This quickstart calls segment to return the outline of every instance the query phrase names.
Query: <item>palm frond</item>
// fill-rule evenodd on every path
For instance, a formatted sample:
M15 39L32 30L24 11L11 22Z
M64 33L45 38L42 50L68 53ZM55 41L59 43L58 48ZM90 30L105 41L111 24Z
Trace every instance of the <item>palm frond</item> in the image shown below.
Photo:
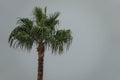
M59 12L55 12L54 14L50 14L50 16L46 19L45 24L47 26L50 28L52 28L50 29L54 31L56 26L59 25L59 20L57 19L60 14Z
M14 47L27 48L27 50L30 50L32 48L33 42L34 41L31 36L30 33L30 29L32 26L32 25L28 27L28 25L27 24L29 23L24 23L26 22L21 20L25 20L26 19L20 19L20 20L18 20L22 22L19 22L19 26L16 27L11 33L9 37L8 42L10 43L10 47L13 46ZM27 21L28 21L28 20L27 19Z
M36 21L36 24L43 27L45 19L46 19L46 12L43 12L42 8L35 7L33 11L34 16Z
M51 46L52 52L53 53L60 53L61 54L64 50L64 48L69 49L69 47L72 41L71 31L69 30L59 30L55 32L57 33L56 34L51 36L49 39L49 44L48 42L49 46L50 48Z

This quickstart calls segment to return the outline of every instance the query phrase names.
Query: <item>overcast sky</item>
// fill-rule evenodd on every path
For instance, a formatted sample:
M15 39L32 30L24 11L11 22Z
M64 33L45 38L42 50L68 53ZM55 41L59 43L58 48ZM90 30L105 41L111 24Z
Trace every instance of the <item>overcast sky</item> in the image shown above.
M44 80L120 80L120 26L120 1L118 0L0 0L0 80L37 80L37 53L35 45L30 53L26 52L28 51L23 51L19 49L14 49L9 47L8 41L8 37L10 33L15 27L18 17L27 17L32 18L32 11L35 6L38 6L43 8L47 6L48 13L52 13L56 11L58 11L62 14L59 16L60 22L60 28L71 29L72 31L73 38L73 42L68 52L65 51L63 55L51 55L51 52L47 50L45 53L44 74Z

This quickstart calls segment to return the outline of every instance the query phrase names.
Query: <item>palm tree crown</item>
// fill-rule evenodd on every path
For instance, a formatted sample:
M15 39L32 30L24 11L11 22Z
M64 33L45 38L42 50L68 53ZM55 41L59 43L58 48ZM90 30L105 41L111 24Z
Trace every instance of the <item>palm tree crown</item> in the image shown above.
M44 44L45 48L50 47L52 51L52 53L57 53L55 52L62 53L63 51L65 46L68 50L70 43L71 45L72 40L71 31L69 30L61 29L63 30L58 30L57 25L58 27L59 21L58 19L57 19L60 13L58 12L53 13L55 14L50 14L48 17L46 13L46 7L43 11L41 8L35 7L33 11L34 18L33 20L26 18L19 18L19 20L17 22L18 25L17 26L11 33L9 37L8 43L9 41L10 45L10 46L17 47L19 47L23 49L31 50L31 49L33 45L34 44L38 45L41 44L45 43Z

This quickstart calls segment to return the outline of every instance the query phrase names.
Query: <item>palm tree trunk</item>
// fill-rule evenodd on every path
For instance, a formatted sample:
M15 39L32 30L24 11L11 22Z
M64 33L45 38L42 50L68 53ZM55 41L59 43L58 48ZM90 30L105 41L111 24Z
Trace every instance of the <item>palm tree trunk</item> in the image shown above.
M40 44L37 49L38 53L38 76L37 80L43 80L43 69L44 57L44 44Z

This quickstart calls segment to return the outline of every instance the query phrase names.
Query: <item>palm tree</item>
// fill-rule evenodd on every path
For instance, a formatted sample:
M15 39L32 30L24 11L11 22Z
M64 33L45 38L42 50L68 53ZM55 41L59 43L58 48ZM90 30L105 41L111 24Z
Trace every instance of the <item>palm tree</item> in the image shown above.
M19 18L19 20L17 22L17 26L11 33L9 37L8 41L10 45L10 47L25 49L29 51L32 49L33 44L35 44L37 46L38 56L38 76L37 80L43 80L43 67L44 53L45 49L46 49L50 48L52 52L52 53L56 53L61 54L65 48L68 49L72 41L71 31L69 30L64 30L66 29L59 30L57 27L59 23L59 20L57 19L60 13L58 12L56 12L47 16L46 12L46 8L43 9L45 10L41 9L43 8L35 7L33 11L34 18L32 20L28 18Z

